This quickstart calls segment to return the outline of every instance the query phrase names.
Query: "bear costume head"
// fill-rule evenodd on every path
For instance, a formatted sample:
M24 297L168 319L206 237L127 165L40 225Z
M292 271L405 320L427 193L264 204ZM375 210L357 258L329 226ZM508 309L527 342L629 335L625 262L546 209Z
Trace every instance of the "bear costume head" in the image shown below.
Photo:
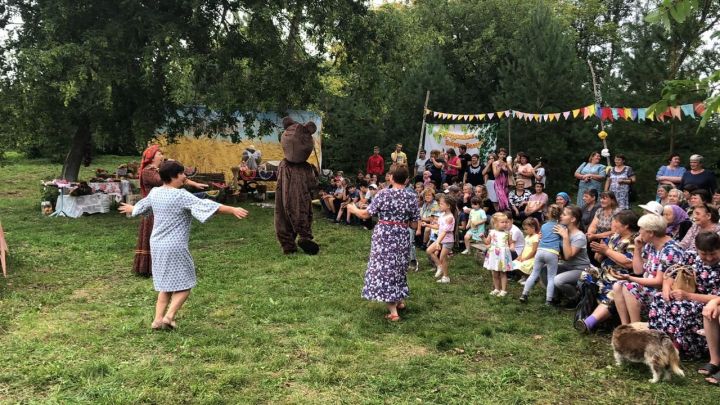
M284 117L283 122L284 131L281 137L281 143L283 150L285 159L293 163L302 163L307 161L313 151L314 143L312 135L316 132L317 128L315 123L311 121L304 125L296 122L290 117Z

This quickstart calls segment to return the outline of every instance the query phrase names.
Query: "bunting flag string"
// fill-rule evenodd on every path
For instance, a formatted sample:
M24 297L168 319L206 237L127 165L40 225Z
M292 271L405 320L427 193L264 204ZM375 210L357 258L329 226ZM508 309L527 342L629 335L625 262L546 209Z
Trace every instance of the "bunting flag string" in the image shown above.
M429 109L425 110L425 114L442 120L461 121L482 121L486 119L490 122L494 119L500 120L513 118L527 121L546 122L561 121L561 118L567 121L580 117L584 120L594 117L604 121L614 121L622 119L629 121L650 121L681 120L685 117L696 118L703 114L707 108L703 102L668 107L663 113L648 112L648 108L614 107L601 107L598 103L562 112L548 113L535 113L512 110L502 110L493 112L473 114L454 114L443 112L433 111Z

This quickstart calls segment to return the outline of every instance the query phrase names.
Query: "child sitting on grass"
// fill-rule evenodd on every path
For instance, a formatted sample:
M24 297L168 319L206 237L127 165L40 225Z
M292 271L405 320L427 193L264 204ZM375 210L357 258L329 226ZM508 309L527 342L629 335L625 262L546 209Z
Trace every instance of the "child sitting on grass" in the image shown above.
M471 209L469 215L469 220L466 227L467 231L464 237L465 249L461 254L468 254L470 251L471 243L482 241L485 233L485 224L487 220L487 217L481 205L482 201L479 197L475 196L471 198Z
M164 184L151 190L149 194L135 205L121 204L118 211L134 216L153 213L154 224L150 240L150 249L154 289L159 292L157 300L154 320L151 327L155 330L164 329L172 329L176 327L175 317L196 284L195 267L188 248L189 233L192 217L203 223L216 212L233 215L239 219L245 218L249 212L239 207L231 207L208 200L199 199L180 187L187 181L183 165L176 161L166 161L160 165L159 174Z

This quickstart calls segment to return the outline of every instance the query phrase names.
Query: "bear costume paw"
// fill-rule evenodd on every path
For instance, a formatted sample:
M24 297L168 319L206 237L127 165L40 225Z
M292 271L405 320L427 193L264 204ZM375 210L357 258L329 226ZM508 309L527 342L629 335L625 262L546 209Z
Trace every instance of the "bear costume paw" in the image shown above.
M319 246L317 243L312 240L308 239L300 239L298 242L298 246L306 253L310 255L314 255L318 254L319 250Z

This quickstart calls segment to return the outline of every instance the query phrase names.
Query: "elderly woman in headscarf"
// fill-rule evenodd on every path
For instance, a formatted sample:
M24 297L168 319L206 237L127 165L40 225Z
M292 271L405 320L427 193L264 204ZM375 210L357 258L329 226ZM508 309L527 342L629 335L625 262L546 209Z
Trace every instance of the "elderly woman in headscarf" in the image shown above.
M667 235L671 236L675 241L681 241L689 229L692 225L692 222L684 209L677 205L667 205L663 207L663 216L668 225L666 231Z
M144 199L154 187L162 186L163 182L159 174L159 166L166 158L158 145L151 145L143 152L141 164L139 170L139 180L142 196ZM142 217L139 229L138 241L136 247L133 268L133 273L141 276L150 277L151 275L150 238L154 224L154 218L152 214ZM186 180L186 185L200 189L206 189L208 185L195 182L191 180Z

